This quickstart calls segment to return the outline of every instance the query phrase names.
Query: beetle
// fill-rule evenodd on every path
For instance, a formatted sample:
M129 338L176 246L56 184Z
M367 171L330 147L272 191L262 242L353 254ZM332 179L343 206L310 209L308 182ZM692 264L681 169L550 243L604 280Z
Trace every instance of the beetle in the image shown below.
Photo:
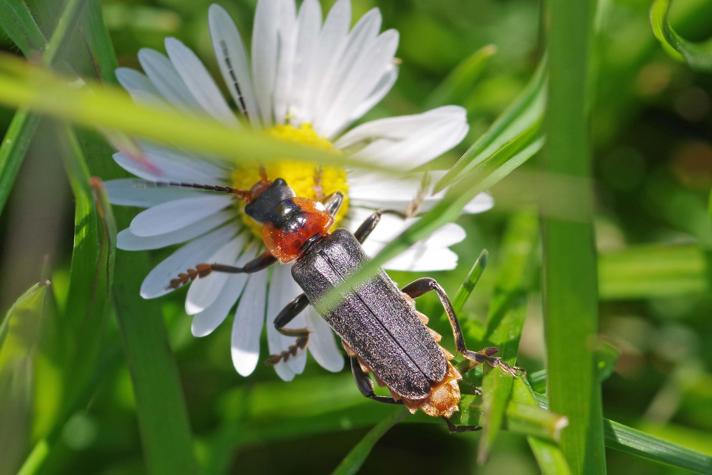
M452 329L457 350L469 363L467 370L482 362L500 368L514 376L518 370L504 364L500 358L494 356L496 349L488 348L478 352L468 349L454 309L445 291L434 278L420 278L400 289L382 269L348 293L334 306L325 309L320 303L321 299L366 262L367 258L361 245L375 228L386 210L375 211L353 234L345 229L330 230L344 197L337 191L322 202L297 196L282 178L271 181L263 179L247 192L224 187L174 183L170 184L231 193L246 201L245 212L262 226L262 237L267 251L241 267L215 263L200 263L170 281L169 288L178 288L196 279L206 277L214 272L251 273L259 271L278 261L284 263L293 262L292 275L304 292L285 307L274 320L275 328L282 334L296 338L296 343L280 354L271 355L268 361L273 364L289 359L306 346L309 336L308 329L294 329L285 327L311 303L340 338L348 356L358 389L366 397L383 403L404 404L412 413L421 410L428 415L445 419L451 431L477 430L477 426L455 425L450 419L458 407L461 397L458 382L463 377L451 361L454 357L439 344L440 336L426 326L428 318L415 309L415 299L429 292L435 293L444 309ZM376 395L370 374L391 392L391 396Z

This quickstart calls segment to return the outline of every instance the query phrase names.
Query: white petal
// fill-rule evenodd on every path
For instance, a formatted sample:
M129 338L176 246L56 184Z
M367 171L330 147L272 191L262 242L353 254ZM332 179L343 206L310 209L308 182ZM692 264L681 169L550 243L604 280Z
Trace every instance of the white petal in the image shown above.
M314 124L318 131L327 127L326 119L327 113L341 94L343 86L352 79L351 75L359 74L355 69L365 55L369 54L370 47L376 38L380 29L381 21L380 11L376 7L364 15L349 34L337 61L334 62L332 68L325 77L317 106Z
M293 123L307 122L312 120L311 114L307 109L307 101L310 89L317 78L315 73L319 50L319 37L321 29L321 7L318 0L304 0L299 12L297 29L298 33L296 50L298 54L295 58L293 81L290 94L290 112L293 116Z
M425 113L426 119L411 116L407 117L378 120L382 128L369 138L370 142L354 155L365 160L380 163L398 164L412 168L422 165L457 145L466 135L469 127L464 119L464 114L460 117L455 115L443 116L436 114ZM362 134L358 129L370 125L367 123L347 133L345 137L357 131Z
M216 56L223 78L235 102L241 110L246 110L250 120L254 125L259 126L260 122L250 69L245 48L237 28L227 12L220 5L214 4L209 7L209 22L211 35Z
M117 248L128 251L148 250L157 249L185 242L195 238L224 224L228 221L235 217L235 213L229 210L225 210L211 215L186 227L173 231L169 233L146 237L133 234L129 228L122 230L117 236Z
M173 291L169 287L170 280L178 276L178 274L203 262L219 248L224 245L233 238L238 230L237 226L229 224L198 238L183 246L173 253L152 269L142 283L140 293L143 298L148 299L159 297Z
M466 236L464 229L455 223L447 223L433 233L426 239L419 241L407 250L385 264L384 268L394 270L417 271L432 271L452 269L457 265L457 255L447 248L464 240ZM388 243L392 241L415 222L418 218L411 218L404 220L397 216L387 214L382 217L381 221L364 243L363 247L367 255L374 256ZM348 224L349 229L354 230L371 214L372 210L354 207L349 211Z
M331 137L337 132L343 129L359 104L369 96L386 72L393 68L393 62L399 39L398 33L394 30L388 30L374 39L357 59L355 63L340 85L338 92L334 96L332 102L324 112L326 121L325 136Z
M457 266L458 260L457 254L447 248L433 248L420 245L416 245L384 264L384 269L391 270L417 272L427 272L451 270Z
M191 183L204 183L208 182L212 183L218 180L223 181L229 174L224 161L198 156L182 151L167 148L144 141L138 141L139 145L149 161L162 167L168 169L175 174L179 174L190 180Z
M148 77L136 70L122 67L116 69L115 74L118 81L121 85L131 96L136 102L157 103L163 102L159 92L148 78Z
M302 292L291 276L291 265L279 265L273 269L267 303L267 327L268 343L270 354L278 354L288 349L296 340L295 338L284 336L275 329L273 324L274 320L281 310L298 295ZM280 377L285 380L290 380L302 371L305 363L305 352L300 350L297 355L275 365L275 370ZM305 324L302 314L289 323L286 328L304 328Z
M425 191L426 195L422 196L423 188L423 173L418 173L401 177L397 177L371 172L358 170L349 172L349 197L352 205L360 207L395 210L405 212L418 195L421 201L416 212L421 213L429 211L445 195L446 189L434 195L430 194L435 183L443 176L445 172L435 171L428 172L430 178ZM464 208L463 212L471 214L481 213L492 208L494 201L488 193L480 193L469 203ZM388 193L381 193L387 188Z
M208 113L216 119L229 124L237 124L235 117L231 111L217 86L203 64L195 54L195 53L178 40L174 38L166 38L165 43L166 50L173 65L197 103Z
M208 176L197 171L201 165L186 162L188 159L179 161L168 159L163 155L153 154L149 155L145 153L138 157L131 156L122 152L113 154L113 159L119 166L128 172L138 177L149 181L160 182L166 182L170 181L181 182L205 184L220 184L223 180Z
M185 304L185 310L188 315L195 315L205 310L213 304L220 295L228 280L231 274L220 272L214 272L205 278L200 278L196 280L191 284L186 297ZM230 265L235 263L239 254L242 252L247 239L245 231L237 237L220 248L208 258L208 263L216 263Z
M279 33L279 51L277 69L273 94L275 121L278 123L284 123L286 118L288 108L291 97L291 91L294 72L294 67L298 32L297 27L296 12L294 0L282 0L280 16Z
M354 109L349 117L344 124L344 126L360 118L380 102L391 89L397 80L398 74L398 69L394 63L386 71L380 79L374 88L364 100Z
M104 185L111 203L116 205L142 207L146 208L169 201L185 198L204 196L206 193L194 190L172 187L159 187L149 182L138 179L118 179L106 181Z
M484 212L490 210L494 205L494 199L490 194L486 193L480 193L477 195L465 206L464 211L469 214L476 214Z
M197 337L202 337L210 334L224 321L228 313L242 293L248 278L248 274L222 274L227 276L225 283L217 296L213 297L209 295L211 289L204 292L192 288L202 281L209 282L213 291L221 284L215 280L217 274L204 279L200 279L193 284L189 290L186 300L186 307L190 301L192 305L200 306L204 304L201 299L207 301L213 298L213 302L203 310L194 316L191 325L192 334ZM242 266L255 256L254 250L248 250L244 251L244 240L239 242L239 238L228 243L240 248L237 252L242 254L238 259L228 260L230 256L228 253L211 257L210 262L219 262L231 265ZM253 249L257 246L252 246Z
M193 96L190 92L174 67L167 57L155 50L144 48L139 51L138 56L140 64L155 87L168 102L184 109L194 110L200 107Z
M132 221L130 225L131 232L138 236L153 236L172 232L199 221L233 204L233 198L229 196L217 195L183 199L167 202L150 208L138 214Z
M332 372L338 372L342 370L344 366L344 359L336 343L334 335L331 329L324 319L319 315L314 308L311 306L305 310L305 318L307 327L310 331L308 346L309 351L317 362L324 368Z
M231 348L231 355L233 364L237 372L243 376L249 376L258 365L260 345L260 336L265 318L265 312L267 281L267 271L264 270L255 274L251 274L237 308L232 329Z
M342 149L356 145L362 142L369 142L379 138L394 140L403 140L413 135L415 131L421 131L426 130L434 124L444 121L450 121L466 123L466 112L464 108L457 106L442 106L423 113L379 119L367 122L351 130L337 140L336 146Z
M279 26L281 18L280 13L281 9L280 0L261 0L257 3L253 31L252 44L253 84L257 103L263 124L271 124L273 120L272 113L274 87L276 79L279 50Z
M319 37L319 45L313 72L315 80L310 84L305 101L305 112L315 120L317 116L319 102L322 94L331 77L336 69L343 50L346 44L351 18L351 0L337 0L327 16Z

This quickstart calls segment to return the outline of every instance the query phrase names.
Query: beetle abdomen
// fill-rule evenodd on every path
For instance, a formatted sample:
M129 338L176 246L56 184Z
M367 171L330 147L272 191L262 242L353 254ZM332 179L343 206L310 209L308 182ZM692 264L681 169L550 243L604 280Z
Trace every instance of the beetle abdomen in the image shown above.
M440 348L424 324L420 321L415 310L388 276L382 271L360 286L356 292L349 293L336 308L326 314L321 313L334 330L387 387L402 397L415 400L427 397L433 385L442 381L447 373L447 362ZM338 230L331 235L322 239L295 263L291 273L312 303L316 302L326 293L339 285L367 259L359 243L352 234L344 230Z

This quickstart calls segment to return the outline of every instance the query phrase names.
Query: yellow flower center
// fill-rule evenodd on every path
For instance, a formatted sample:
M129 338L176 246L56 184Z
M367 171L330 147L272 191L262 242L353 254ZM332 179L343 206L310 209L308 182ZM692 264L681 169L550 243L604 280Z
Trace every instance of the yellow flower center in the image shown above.
M320 200L339 190L344 196L344 201L335 218L334 226L338 226L348 210L348 185L346 172L344 168L336 166L326 166L291 160L287 159L268 164L264 168L269 180L283 178L298 197ZM332 143L317 134L309 123L304 123L297 127L290 125L277 125L269 129L268 133L274 137L287 142L296 143L337 154L341 153ZM249 190L261 179L259 165L253 166L239 166L232 172L232 187L242 190ZM238 206L243 221L252 231L256 236L261 238L261 224L255 221L244 212L244 203L240 202Z

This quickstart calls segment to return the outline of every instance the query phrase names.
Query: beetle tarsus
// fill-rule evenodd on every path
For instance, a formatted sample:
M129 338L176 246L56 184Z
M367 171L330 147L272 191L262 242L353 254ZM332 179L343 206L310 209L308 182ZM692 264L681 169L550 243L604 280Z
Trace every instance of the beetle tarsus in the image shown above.
M467 432L478 431L482 429L482 427L478 425L460 425L453 423L450 419L443 417L447 424L448 428L451 433L456 433Z
M271 365L275 365L281 362L285 362L292 357L296 356L299 350L302 350L307 347L309 331L305 329L300 329L298 330L286 330L281 332L284 334L290 336L296 336L296 334L300 334L296 341L296 343L290 346L284 351L278 354L270 355L267 360L267 363Z
M289 329L284 327L300 314L308 305L309 301L305 294L301 294L291 301L288 305L283 308L274 320L274 328L283 335L297 338L296 342L287 349L279 354L270 355L267 361L269 364L274 365L282 361L286 361L291 357L296 356L298 350L306 348L309 336L309 330L304 328L300 329Z
M416 280L402 289L402 291L411 297L416 298L428 292L433 291L436 293L448 317L452 328L457 350L461 354L470 361L477 364L486 363L493 368L498 367L511 376L515 377L522 371L518 368L509 366L498 357L492 356L498 352L498 349L494 347L488 347L478 352L473 351L468 349L465 342L463 333L453 307L446 293L436 280L428 277Z
M277 260L270 253L266 252L241 267L217 263L207 264L209 263L202 263L181 273L175 278L170 280L167 290L174 290L179 288L200 278L206 277L213 272L236 273L255 273L267 267Z

